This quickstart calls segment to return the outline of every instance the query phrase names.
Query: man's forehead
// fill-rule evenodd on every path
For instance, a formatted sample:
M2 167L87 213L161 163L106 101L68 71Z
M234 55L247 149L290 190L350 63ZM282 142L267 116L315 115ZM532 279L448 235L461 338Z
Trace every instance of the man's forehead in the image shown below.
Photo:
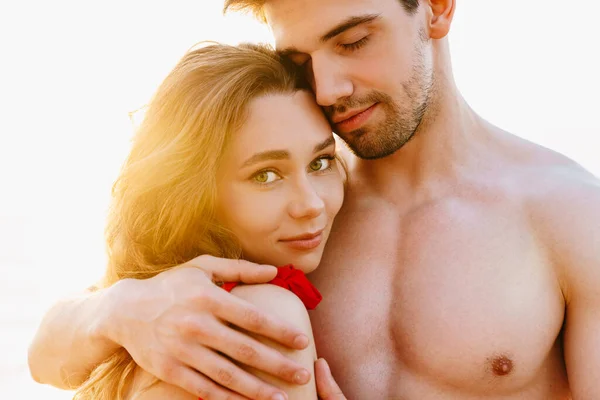
M277 49L302 46L298 41L308 41L311 37L319 35L315 30L318 27L313 23L314 19L309 17L319 8L315 7L314 0L270 0L265 3L264 11L267 21L275 39Z
M277 49L300 48L317 44L325 34L336 26L349 18L375 12L381 8L375 6L382 0L268 0L265 4L264 11L269 25L273 33Z

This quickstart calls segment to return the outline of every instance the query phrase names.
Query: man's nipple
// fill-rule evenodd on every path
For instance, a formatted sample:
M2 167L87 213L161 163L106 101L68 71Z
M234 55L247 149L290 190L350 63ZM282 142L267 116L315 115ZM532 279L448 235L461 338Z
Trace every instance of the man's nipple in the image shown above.
M490 364L492 373L497 376L505 376L511 373L513 369L513 361L509 358L503 355L495 357L490 360Z

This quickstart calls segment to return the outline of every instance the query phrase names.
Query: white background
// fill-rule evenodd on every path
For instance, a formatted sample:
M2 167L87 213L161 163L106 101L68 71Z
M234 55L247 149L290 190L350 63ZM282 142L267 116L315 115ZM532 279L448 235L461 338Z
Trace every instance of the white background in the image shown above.
M111 185L126 154L132 131L128 113L143 105L166 74L188 48L198 41L210 39L234 44L243 41L271 41L268 30L245 16L220 17L221 1L176 1L106 0L95 2L57 0L47 1L0 1L0 268L4 278L0 280L0 399L69 399L71 394L32 383L26 369L26 349L44 310L61 296L84 289L101 275L105 259L103 243L104 219ZM494 123L514 133L564 153L600 176L599 115L600 71L600 35L596 30L600 8L596 0L567 1L563 0L458 0L451 41L455 75L460 89L475 110Z

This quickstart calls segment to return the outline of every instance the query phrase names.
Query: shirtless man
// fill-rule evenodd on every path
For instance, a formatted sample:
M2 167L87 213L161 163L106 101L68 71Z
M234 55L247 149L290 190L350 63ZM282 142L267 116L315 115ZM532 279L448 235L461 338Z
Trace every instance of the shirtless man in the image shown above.
M325 299L311 316L319 355L325 358L345 395L351 399L461 399L600 400L600 182L566 157L513 136L481 119L463 100L453 80L447 37L456 3L450 0L294 0L230 1L232 7L252 7L272 28L278 48L304 67L312 80L316 98L329 115L335 130L358 157L350 159L350 180L345 204L339 215L321 266L311 277ZM305 345L295 330L215 289L197 268L181 268L145 281L126 282L106 291L56 305L42 324L30 352L31 373L41 381L63 386L67 376L77 385L91 368L117 347L124 346L141 366L164 380L211 399L224 399L228 389L254 399L275 398L277 391L222 358L196 360L192 356L198 346L238 346L241 361L288 380L307 378L282 356L261 347L253 341L235 342L224 334L226 327L213 323L216 317L248 327L292 347ZM189 264L229 281L245 271L247 281L267 280L272 272L262 267L203 257ZM322 398L344 398L331 392L336 388L322 361L316 370ZM177 293L167 293L169 287L177 287ZM215 301L229 306L214 308Z

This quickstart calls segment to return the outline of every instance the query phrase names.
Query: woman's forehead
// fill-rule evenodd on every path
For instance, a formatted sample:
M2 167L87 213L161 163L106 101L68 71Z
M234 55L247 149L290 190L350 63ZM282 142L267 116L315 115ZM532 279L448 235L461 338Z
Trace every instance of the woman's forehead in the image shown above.
M235 133L231 148L237 153L250 153L278 149L310 146L315 142L320 142L332 135L330 127L322 112L315 102L311 93L304 91L298 91L292 94L273 94L259 97L250 102L246 120L239 131Z

